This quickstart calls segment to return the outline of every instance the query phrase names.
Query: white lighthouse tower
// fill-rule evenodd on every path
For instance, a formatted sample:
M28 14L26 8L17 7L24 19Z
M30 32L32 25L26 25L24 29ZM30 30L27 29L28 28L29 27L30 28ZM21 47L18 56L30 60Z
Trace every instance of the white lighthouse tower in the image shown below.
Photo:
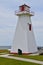
M18 20L15 32L15 34L12 46L11 51L11 53L18 53L18 49L22 50L23 55L24 54L27 54L37 52L37 48L36 44L33 30L31 20L31 16L35 15L31 12L30 11L30 6L24 4L24 5L19 6L19 11L16 11L16 15L18 16Z

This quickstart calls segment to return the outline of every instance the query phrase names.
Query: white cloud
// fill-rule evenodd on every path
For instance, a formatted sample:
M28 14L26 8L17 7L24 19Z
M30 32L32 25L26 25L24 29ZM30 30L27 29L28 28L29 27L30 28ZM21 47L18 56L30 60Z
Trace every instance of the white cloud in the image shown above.
M43 12L36 12L34 17L32 18L32 22L34 26L39 26L37 27L42 26L43 26Z
M7 28L5 29L0 29L0 45L6 45L4 46L9 45L11 45L13 43L13 39L15 30L15 28L10 29L12 28Z
M10 11L9 9L9 11L5 9L1 9L0 12L0 25L5 26L3 25L8 26L6 25L11 26L15 26L16 22L17 22L17 18L14 14L14 11Z
M2 7L2 9L0 6L0 45L11 45L11 44L13 41L12 42L15 30L16 22L17 22L17 18L14 14L14 11L12 10L7 10L7 9Z

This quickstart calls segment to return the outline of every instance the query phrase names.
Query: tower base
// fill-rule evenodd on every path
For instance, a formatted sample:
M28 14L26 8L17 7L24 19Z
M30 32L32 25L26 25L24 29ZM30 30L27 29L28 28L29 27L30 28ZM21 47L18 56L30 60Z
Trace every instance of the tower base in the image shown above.
M33 53L22 53L22 55L28 55ZM19 54L15 52L14 52L10 52L10 54Z

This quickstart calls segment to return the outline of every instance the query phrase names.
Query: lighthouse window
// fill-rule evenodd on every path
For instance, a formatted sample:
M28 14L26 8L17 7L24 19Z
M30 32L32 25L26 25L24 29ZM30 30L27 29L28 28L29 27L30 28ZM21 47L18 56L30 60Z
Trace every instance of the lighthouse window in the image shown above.
M22 6L21 9L21 11L24 11L24 6Z
M31 32L31 24L29 24L29 29Z
M31 24L28 23L29 30L31 31Z

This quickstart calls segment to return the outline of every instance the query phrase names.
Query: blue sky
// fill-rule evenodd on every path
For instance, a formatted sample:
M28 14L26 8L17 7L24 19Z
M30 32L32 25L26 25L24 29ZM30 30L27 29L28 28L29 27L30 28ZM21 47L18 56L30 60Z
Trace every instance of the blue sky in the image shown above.
M3 46L10 45L14 42L13 41L14 35L17 21L18 17L15 15L15 10L17 10L19 6L25 3L25 4L30 5L31 9L31 10L35 12L35 16L31 18L32 20L33 27L36 41L37 46L43 46L43 0L0 0L0 46L5 45Z

